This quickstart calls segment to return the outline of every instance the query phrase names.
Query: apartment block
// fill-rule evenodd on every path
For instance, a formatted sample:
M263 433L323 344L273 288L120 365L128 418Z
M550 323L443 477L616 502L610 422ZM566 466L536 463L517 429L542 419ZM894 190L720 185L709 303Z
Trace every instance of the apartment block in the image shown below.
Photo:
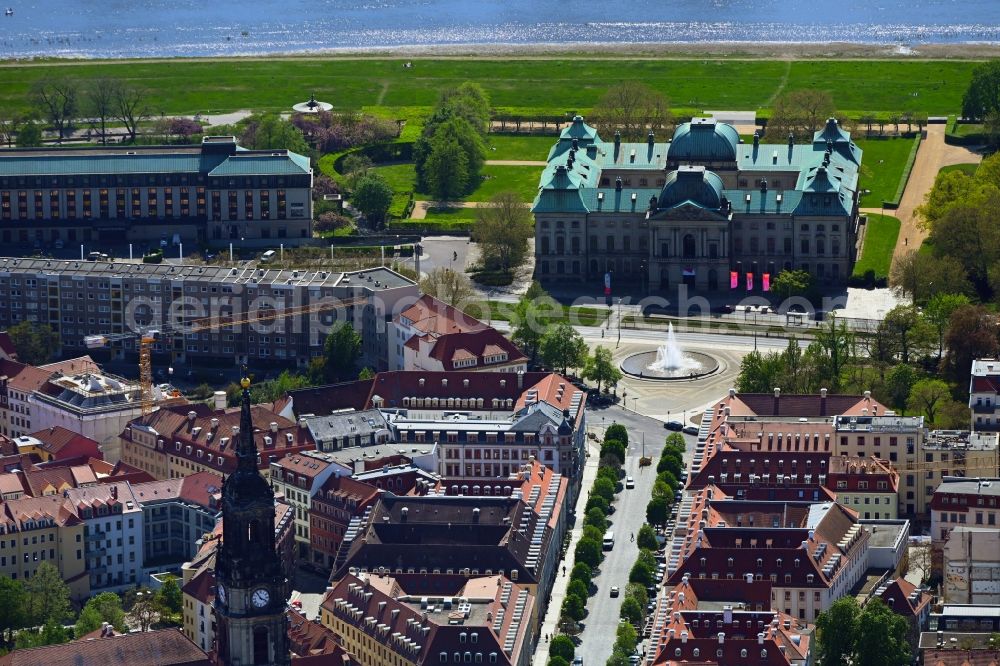
M973 431L1000 432L1000 359L993 359L975 359L972 365L969 391L970 395L969 406L972 411L972 420L971 427Z
M101 336L155 329L161 334L151 348L153 364L174 367L196 364L219 367L248 364L258 367L269 364L286 366L293 361L300 367L307 367L311 359L321 355L326 335L335 324L349 322L362 336L363 362L375 368L386 368L386 329L402 298L411 301L419 295L416 283L384 267L346 273L308 270L282 270L248 266L236 268L214 266L17 258L0 258L0 329L24 321L44 322L58 332L64 356L86 347L95 357L115 359L138 358L136 338L115 341L104 349L94 349ZM279 319L269 318L273 309L301 308L301 314ZM196 332L185 326L195 320L217 327ZM251 323L225 326L226 321L260 317Z
M84 552L92 591L118 591L143 583L143 511L129 483L113 483L73 489L65 491L65 498L71 503L84 526Z
M312 562L310 527L311 523L310 512L311 504L314 497L331 476L349 476L352 470L334 461L329 454L313 451L304 451L298 454L287 455L270 463L270 478L276 495L281 495L291 508L294 514L294 536L296 547L296 558Z

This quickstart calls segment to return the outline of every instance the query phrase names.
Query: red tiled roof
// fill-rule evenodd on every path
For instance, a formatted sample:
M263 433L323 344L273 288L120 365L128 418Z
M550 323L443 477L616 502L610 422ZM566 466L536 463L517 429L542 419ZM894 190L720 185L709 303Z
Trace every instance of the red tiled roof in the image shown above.
M49 371L22 363L4 359L0 359L0 375L6 375L8 386L23 392L28 393L36 391L46 383L53 373Z
M17 351L9 335L6 331L0 331L0 352L10 360L17 360Z
M922 611L932 601L932 594L920 591L912 602L910 598L918 589L903 578L897 578L886 587L880 596L885 603L896 613L905 617L918 617Z
M971 384L971 392L987 392L1000 393L1000 375L990 375L986 376L973 376Z
M17 473L4 473L0 475L0 495L5 495L11 493L24 493L25 489L22 482L22 476Z
M923 651L923 666L1000 666L1000 650L996 649L991 650L927 649Z
M24 650L16 650L0 659L0 666L79 666L202 666L211 666L207 655L184 636L180 629L165 629L49 646Z
M183 593L190 596L203 604L213 604L215 597L215 583L214 569L209 567L203 567L188 582L183 585L182 590Z
M80 357L52 363L40 366L39 367L50 372L60 372L65 375L72 375L84 373L101 373L101 368L88 354Z
M54 426L28 435L40 441L44 450L54 456L66 455L71 456L87 455L97 458L101 458L99 443L90 438L60 426Z
M450 371L455 369L454 361L473 358L477 360L476 367L488 367L523 362L527 360L523 353L511 342L499 332L490 327L480 331L455 333L439 337L429 355L429 356L441 362L444 369ZM501 362L487 363L485 357L490 353L487 349L498 350L507 354L507 359Z
M397 316L397 321L404 318L410 321L412 327L426 334L445 335L485 330L490 327L460 310L433 297L425 294L419 298L416 302Z

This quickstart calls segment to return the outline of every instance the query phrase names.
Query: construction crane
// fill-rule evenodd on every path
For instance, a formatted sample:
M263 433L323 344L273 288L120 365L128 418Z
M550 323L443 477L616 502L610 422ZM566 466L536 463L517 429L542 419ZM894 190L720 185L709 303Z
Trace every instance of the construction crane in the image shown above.
M342 300L322 301L310 305L284 308L264 308L240 317L208 317L196 319L171 327L147 326L138 331L130 331L121 333L90 335L84 338L85 346L90 349L104 348L113 343L136 338L138 346L141 414L145 416L152 412L154 401L152 375L152 348L155 342L165 336L179 334L185 335L239 326L270 322L300 316L332 311L367 303L367 298L351 298Z

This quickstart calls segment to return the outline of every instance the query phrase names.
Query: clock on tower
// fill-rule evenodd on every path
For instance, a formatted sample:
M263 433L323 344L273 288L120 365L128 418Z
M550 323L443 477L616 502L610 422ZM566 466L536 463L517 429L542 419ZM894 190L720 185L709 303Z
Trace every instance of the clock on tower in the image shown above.
M250 405L249 378L241 381L243 389L240 425L233 437L238 469L224 481L222 492L223 536L216 558L217 593L214 605L218 622L216 651L222 663L243 666L287 666L290 662L284 606L288 596L288 586L275 545L275 514L273 489L259 471Z

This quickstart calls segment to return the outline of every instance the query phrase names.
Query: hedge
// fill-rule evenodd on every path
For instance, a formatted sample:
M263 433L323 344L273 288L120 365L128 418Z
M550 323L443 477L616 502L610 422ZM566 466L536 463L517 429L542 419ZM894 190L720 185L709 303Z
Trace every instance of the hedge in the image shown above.
M911 173L921 141L921 136L918 134L914 142L909 155L894 198L892 201L883 201L883 207L886 209L897 209Z

